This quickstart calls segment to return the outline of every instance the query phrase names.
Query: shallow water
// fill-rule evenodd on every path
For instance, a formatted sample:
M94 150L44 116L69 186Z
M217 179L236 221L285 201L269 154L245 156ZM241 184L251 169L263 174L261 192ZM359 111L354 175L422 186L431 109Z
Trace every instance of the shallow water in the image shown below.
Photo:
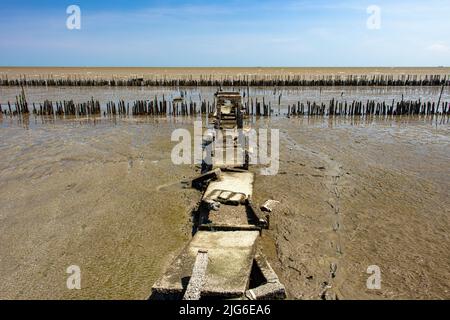
M278 111L279 100L281 102L280 109L285 112L288 105L307 101L328 102L332 99L342 102L356 100L366 102L368 99L391 104L394 99L396 103L402 100L402 95L405 100L416 100L437 102L441 91L441 87L325 87L321 88L315 87L282 87L273 89L251 87L253 88L234 88L246 95L244 103L248 98L262 102L265 98L266 105L270 103L275 112ZM76 103L87 102L92 97L101 103L102 110L106 110L106 105L110 100L117 103L120 99L130 103L136 100L153 100L156 96L160 101L163 97L169 101L181 95L185 96L185 101L199 103L204 100L212 102L217 88L210 87L178 88L164 87L160 88L148 87L69 87L27 87L25 91L28 103L43 103L46 99L54 102L66 100L72 100ZM15 102L16 96L21 94L21 89L17 87L0 87L0 103L4 109L8 102ZM446 87L443 92L441 102L450 101L450 88Z

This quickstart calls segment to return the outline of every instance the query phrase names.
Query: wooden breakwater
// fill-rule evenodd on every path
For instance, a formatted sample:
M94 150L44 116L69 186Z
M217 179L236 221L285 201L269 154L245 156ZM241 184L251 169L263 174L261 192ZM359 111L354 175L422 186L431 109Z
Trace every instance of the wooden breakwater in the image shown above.
M54 102L49 100L46 100L42 103L37 104L33 102L30 107L27 102L23 100L18 100L15 104L11 104L8 100L7 107L0 104L0 114L15 116L27 115L32 114L40 116L76 116L101 115L99 100L94 101L93 99L83 103L74 103L73 100L67 101L59 101Z
M52 101L47 99L42 103L28 103L23 87L20 95L16 96L16 101L5 104L0 104L0 115L17 116L31 114L39 116L102 116L163 116L181 116L212 115L216 109L216 101L203 100L198 102L194 101L187 102L182 99L167 100L164 95L159 99L157 95L152 99L127 102L123 100L117 101L110 101L102 106L99 100L92 98L86 102L76 103L72 100ZM242 105L247 115L268 117L285 115L289 116L369 116L432 115L450 115L449 101L443 101L442 96L442 89L438 101L407 100L403 98L389 102L373 100L348 100L341 98L333 98L328 101L297 101L296 103L282 104L281 97L273 104L270 100L267 104L266 99L250 98Z
M173 103L169 101L147 100L138 100L131 102L120 101L116 102L111 101L106 103L106 107L102 109L99 101L94 99L81 103L74 103L73 100L67 101L54 101L46 100L40 104L32 103L30 107L26 101L19 100L15 103L0 104L0 115L11 116L17 116L31 114L39 116L101 116L149 116L190 116L210 114L215 111L215 103L209 101L182 103ZM244 104L248 115L267 117L276 115L299 116L364 116L368 115L377 116L426 115L450 115L450 106L448 101L437 102L414 100L393 101L389 103L372 100L362 101L358 100L342 101L333 99L328 102L302 101L287 106L287 111L285 105L275 108L272 105L256 101L249 104ZM281 113L281 107L286 111Z
M24 75L18 78L10 79L7 75L3 75L0 81L0 86L38 86L53 87L57 86L100 87L108 86L115 87L201 87L244 87L248 86L265 87L285 87L293 86L297 87L314 86L443 86L441 85L450 86L450 75L435 74L427 75L422 75L400 74L396 75L388 74L379 74L375 75L318 75L314 76L298 75L250 75L228 76L206 75L195 78L191 76L179 77L159 77L153 76L148 78L144 77L114 78L109 79L105 78L89 78L72 76L58 77L51 76L35 78L28 78Z
M446 115L450 113L450 108L448 102L437 103L433 102L421 102L420 100L412 101L397 101L393 100L392 103L381 102L377 102L373 100L367 100L366 102L354 100L350 102L344 101L337 101L333 99L328 103L318 103L308 101L305 103L299 101L297 104L289 105L287 115L290 116L303 116L307 115L318 116L349 116L382 115L386 116L405 115Z
M214 103L205 100L197 104L197 102L188 102L175 103L165 100L160 100L156 97L152 100L136 100L130 103L123 100L117 102L111 101L107 102L103 110L99 101L92 99L86 102L76 103L72 100L54 101L46 100L42 103L32 103L30 107L28 103L25 99L18 97L15 103L8 101L6 105L0 104L0 115L15 116L27 115L31 114L39 116L98 116L103 114L103 116L113 116L117 115L122 116L188 116L202 114L211 114L214 110Z

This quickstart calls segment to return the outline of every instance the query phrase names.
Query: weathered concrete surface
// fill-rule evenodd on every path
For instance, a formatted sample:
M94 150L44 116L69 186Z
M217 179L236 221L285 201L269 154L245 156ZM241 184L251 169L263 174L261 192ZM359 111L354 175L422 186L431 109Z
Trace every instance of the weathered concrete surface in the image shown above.
M220 178L221 170L218 168L211 171L206 172L197 177L192 180L192 186L196 188L198 188L202 186L202 184L209 180L214 179Z
M153 294L169 294L181 296L188 283L191 276L198 250L208 250L208 254L209 260L206 275L206 280L202 290L202 296L219 296L223 298L243 297L248 287L249 279L256 247L256 243L259 233L256 231L232 231L216 232L198 231L188 245L167 270L165 274L156 282L152 289Z
M285 288L278 280L277 282L273 282L265 284L256 288L246 291L246 297L251 300L266 300L285 299L286 297Z
M252 195L253 189L254 174L250 172L236 172L226 171L221 173L220 179L210 182L207 189L204 194L203 200L212 200L221 202L226 203L226 199L237 202L242 203L246 200ZM244 197L239 197L235 194L242 194ZM230 192L232 193L225 193Z
M222 105L221 108L221 113L224 115L235 115L233 114L232 113L232 105L230 104L226 104L228 105Z
M281 202L275 200L269 199L270 200L266 200L263 205L262 204L260 208L262 211L271 212L272 212L273 208L278 204Z
M255 221L254 223L258 225L258 226L262 228L267 229L269 228L269 219L270 217L268 215L264 216L260 210L255 209L251 200L250 199L247 203L247 207L249 212L249 215L252 216Z
M213 167L217 168L232 167L237 167L242 166L245 162L245 154L244 149L239 145L232 145L230 146L216 147L214 151L214 156L212 160Z
M201 296L201 292L203 288L205 281L206 272L208 263L208 254L207 250L199 250L196 258L192 272L192 275L189 282L183 299L186 300L199 300Z
M215 211L210 211L208 217L209 223L218 224L241 225L247 225L248 223L246 208L244 205L234 206L225 205L221 205L219 209Z
M280 282L278 277L268 262L266 257L262 253L259 248L254 259L255 262L264 279L263 283L259 286L255 288L252 288L246 291L246 297L251 300L262 300L285 299L286 297L286 290L283 284Z
M255 225L247 224L243 225L229 224L204 224L200 226L199 225L198 230L207 231L256 231L261 232L261 228Z
M277 275L268 262L267 259L259 249L257 253L255 256L255 261L258 267L266 282L269 283L279 282L279 279Z

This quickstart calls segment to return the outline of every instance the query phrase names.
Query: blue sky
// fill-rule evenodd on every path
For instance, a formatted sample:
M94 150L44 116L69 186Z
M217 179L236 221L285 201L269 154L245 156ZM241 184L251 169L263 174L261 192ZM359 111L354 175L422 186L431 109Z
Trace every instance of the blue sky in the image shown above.
M212 0L174 1L74 1L26 1L2 0L0 4L0 65L9 66L356 66L450 66L450 0L388 0L286 1L264 0L216 1ZM66 26L66 7L75 4L81 8L81 30L68 30ZM366 27L368 17L367 8L372 4L381 8L381 29L371 30Z

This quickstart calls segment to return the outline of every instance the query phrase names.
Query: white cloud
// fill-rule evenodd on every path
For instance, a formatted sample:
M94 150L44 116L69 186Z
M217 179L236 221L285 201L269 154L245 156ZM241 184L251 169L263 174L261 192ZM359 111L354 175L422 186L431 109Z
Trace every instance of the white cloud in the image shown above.
M429 51L439 54L450 54L450 46L446 44L443 42L439 42L429 45L426 49Z

